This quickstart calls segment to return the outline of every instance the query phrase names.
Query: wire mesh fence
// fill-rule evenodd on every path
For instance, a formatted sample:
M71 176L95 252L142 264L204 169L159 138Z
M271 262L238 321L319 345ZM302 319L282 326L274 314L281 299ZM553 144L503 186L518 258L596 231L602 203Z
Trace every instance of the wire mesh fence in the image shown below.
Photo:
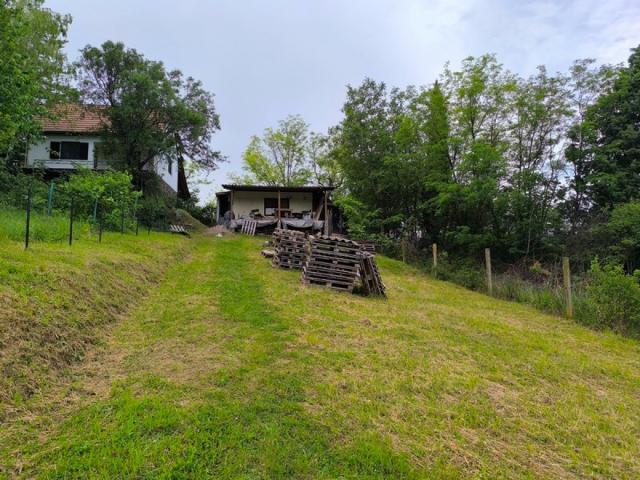
M36 242L65 242L71 245L79 239L101 241L105 240L104 232L138 235L141 231L149 233L153 230L168 231L169 219L166 210L160 206L154 208L152 201L141 202L139 197L128 192L118 195L97 192L75 191L65 183L53 180L48 182L35 182L15 186L5 195L0 203L0 236L16 242L23 242L26 250Z

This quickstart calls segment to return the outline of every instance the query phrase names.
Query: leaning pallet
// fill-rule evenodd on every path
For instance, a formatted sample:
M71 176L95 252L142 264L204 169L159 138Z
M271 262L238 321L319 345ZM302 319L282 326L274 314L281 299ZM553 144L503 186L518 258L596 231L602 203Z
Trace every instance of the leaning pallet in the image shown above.
M302 269L306 259L306 253L305 249L306 243L306 236L304 232L294 231L295 230L275 229L273 235L274 253L272 263L273 266L287 269Z
M171 224L169 227L169 231L172 233L179 234L189 237L190 237L190 235L187 231L184 226Z
M360 246L362 251L368 252L374 254L376 253L375 243L373 241L367 240L355 240Z
M368 252L360 252L360 275L363 289L365 294L369 295L386 296L386 288L381 278L374 255Z
M357 278L360 265L360 246L354 241L336 237L319 235L309 237L309 255L303 269L302 280L306 285L320 285L339 290L352 292Z
M246 234L251 236L255 236L256 229L257 227L257 221L252 219L247 219L246 217L243 221L241 229L241 233Z

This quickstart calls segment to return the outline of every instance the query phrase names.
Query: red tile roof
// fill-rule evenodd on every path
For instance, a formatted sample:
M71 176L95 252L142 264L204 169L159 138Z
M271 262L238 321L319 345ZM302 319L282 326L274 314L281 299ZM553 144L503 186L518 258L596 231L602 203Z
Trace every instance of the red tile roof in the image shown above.
M102 129L107 119L102 114L108 106L94 105L66 104L56 107L53 111L54 119L43 119L43 131L50 133L97 133Z

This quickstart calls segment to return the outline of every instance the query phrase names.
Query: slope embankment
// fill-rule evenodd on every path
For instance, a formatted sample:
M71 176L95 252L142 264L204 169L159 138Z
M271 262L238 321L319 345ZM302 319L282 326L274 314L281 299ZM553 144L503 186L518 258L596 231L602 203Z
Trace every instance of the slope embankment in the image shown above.
M62 374L68 366L83 358L88 346L97 341L96 329L112 322L122 316L148 292L161 278L164 270L188 249L188 240L164 234L138 235L107 234L101 243L90 239L74 242L72 247L62 243L36 243L25 252L21 243L8 240L0 240L0 422L40 390L55 376Z

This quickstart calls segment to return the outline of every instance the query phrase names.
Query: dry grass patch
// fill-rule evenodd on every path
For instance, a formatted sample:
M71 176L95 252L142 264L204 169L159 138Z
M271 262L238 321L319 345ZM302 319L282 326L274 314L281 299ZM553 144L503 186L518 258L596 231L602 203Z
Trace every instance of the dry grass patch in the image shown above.
M67 245L39 243L26 252L19 242L4 240L0 246L0 278L3 284L0 294L4 312L0 319L0 421L15 416L29 397L40 392L45 384L72 364L82 359L90 345L95 344L98 337L94 328L113 322L126 314L130 306L141 299L160 278L162 273L179 254L179 240L165 235L156 234L140 237L108 235L102 244L89 240L76 241L71 249Z

